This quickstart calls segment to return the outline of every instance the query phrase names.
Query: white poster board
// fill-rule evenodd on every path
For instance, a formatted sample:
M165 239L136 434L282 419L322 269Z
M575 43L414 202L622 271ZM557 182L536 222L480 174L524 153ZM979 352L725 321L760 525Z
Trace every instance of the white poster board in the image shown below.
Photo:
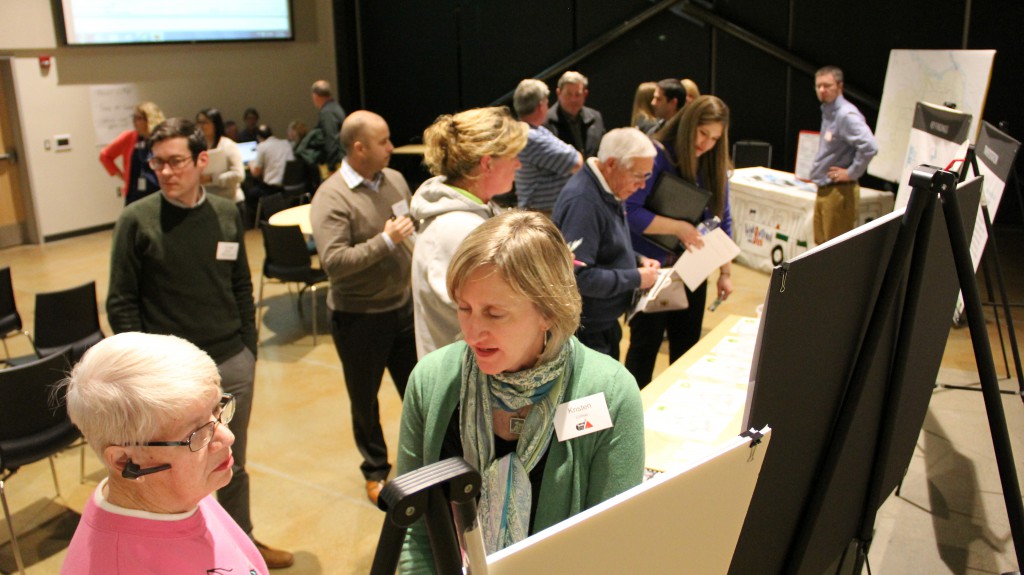
M800 130L798 136L797 151L794 174L798 179L810 182L811 170L820 145L820 132L814 131Z
M988 211L990 219L994 220L1009 176L1020 145L1017 141L987 122L982 122L975 151L978 174L984 178L982 200ZM988 233L984 220L984 211L979 208L970 245L970 251L975 272L977 272L988 238ZM962 293L957 302L955 318L959 318L963 310ZM969 176L974 176L973 171L968 170Z
M765 427L759 444L752 447L750 438L738 437L717 451L683 469L661 475L488 557L488 575L515 575L553 573L663 573L713 575L727 573L768 446L771 430Z
M961 163L965 159L969 143L968 131L973 117L968 113L927 102L918 102L915 106L914 119L908 140L907 153L898 183L895 207L905 207L913 190L908 182L914 168L923 164L945 169L955 169L951 164L957 161Z
M900 177L907 148L916 103L920 101L941 103L955 102L958 109L970 113L973 119L969 132L971 142L975 140L987 93L995 50L891 50L875 133L880 152L868 166L868 173L885 180L896 181Z
M101 147L107 145L123 132L133 127L132 116L135 107L138 103L135 84L117 84L115 85L96 85L90 86L90 99L97 146Z

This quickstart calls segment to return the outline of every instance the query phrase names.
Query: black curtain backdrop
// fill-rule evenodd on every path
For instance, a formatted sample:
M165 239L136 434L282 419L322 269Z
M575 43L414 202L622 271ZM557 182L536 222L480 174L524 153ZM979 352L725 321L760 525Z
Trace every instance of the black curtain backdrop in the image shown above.
M439 114L487 105L514 89L520 80L532 76L653 5L649 0L625 0L613 3L596 0L518 0L514 2L442 0L411 2L392 0L335 0L334 8L340 97L347 110L363 107L380 113L389 121L395 145L420 142L423 129ZM1024 3L995 0L971 0L967 15L967 0L944 0L901 2L870 0L769 0L718 0L697 3L715 14L816 66L835 64L844 69L847 84L878 101L881 97L890 49L960 49L966 28L969 48L998 50L983 118L994 124L1009 122L1006 131L1018 140L1024 139L1024 115L1018 102L1022 84L1016 64L1024 60L1024 44L1018 38L1024 19ZM714 93L728 103L733 114L729 140L764 140L773 146L773 168L793 171L797 131L818 129L820 114L811 76L727 34L669 10L620 37L574 66L591 80L588 105L601 111L609 128L628 124L634 90L640 82L671 77L694 79L703 93ZM1016 195L1009 192L996 221L1021 221ZM851 96L873 127L879 110ZM360 86L358 39L362 39L362 90ZM880 187L882 182L868 180L865 185ZM557 76L549 81L553 92Z

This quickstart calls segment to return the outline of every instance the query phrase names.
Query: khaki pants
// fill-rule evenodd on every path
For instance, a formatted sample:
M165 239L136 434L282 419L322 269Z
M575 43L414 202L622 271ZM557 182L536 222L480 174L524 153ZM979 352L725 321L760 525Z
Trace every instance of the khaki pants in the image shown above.
M819 186L814 211L814 240L816 244L821 244L856 227L859 210L859 185L856 181Z

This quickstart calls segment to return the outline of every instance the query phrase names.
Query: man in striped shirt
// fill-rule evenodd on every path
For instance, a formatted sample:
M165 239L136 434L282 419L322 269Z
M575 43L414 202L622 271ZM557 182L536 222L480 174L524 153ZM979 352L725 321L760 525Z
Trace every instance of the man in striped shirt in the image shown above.
M527 145L518 156L522 166L515 174L518 207L537 211L550 215L560 191L568 180L582 165L583 157L573 146L562 141L543 126L548 112L548 99L550 91L544 82L533 78L521 81L514 94L513 103L518 117L530 126Z

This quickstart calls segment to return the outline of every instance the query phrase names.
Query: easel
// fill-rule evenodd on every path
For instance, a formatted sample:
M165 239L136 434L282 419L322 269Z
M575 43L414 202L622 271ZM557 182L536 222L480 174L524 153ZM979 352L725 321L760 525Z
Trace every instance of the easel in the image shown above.
M462 458L454 457L424 467L403 475L388 483L381 492L378 505L386 514L370 575L395 575L407 528L423 516L426 521L436 573L444 575L452 574L483 575L487 573L486 556L476 517L476 500L481 490L481 475ZM466 550L470 568L463 572L462 548Z
M981 208L988 240L981 261L981 266L985 279L988 300L984 305L992 305L1006 373L1009 379L1009 367L999 314L1000 301L996 301L993 291L991 274L986 260L990 261L995 271L996 281L1007 326L1007 336L1009 340L1018 382L1019 391L1000 390L1000 394L1019 395L1024 402L1024 371L1017 342L1010 303L1006 289L994 233L987 203L983 198ZM959 181L965 181L969 166L973 171L974 175L979 176L975 146L970 145L959 176ZM945 384L942 388L975 391L982 391L977 387ZM1018 183L1018 196L1020 191Z
M907 278L906 296L902 303L900 325L913 326L915 310L925 284L923 255L927 252L936 195L941 196L944 216L968 319L1015 549L1018 567L1024 563L1024 513L1019 486L978 290L956 194L957 174L921 165L911 175L912 193L883 282L881 295L876 303L844 396L838 418L829 435L829 448L818 472L811 496L801 514L801 522L788 555L783 573L798 573L809 550L814 526L826 511L826 498L845 446L850 440L850 429L867 382L868 371L880 350L878 342L899 296L901 283ZM855 550L853 572L859 575L867 561L877 510L887 491L887 472L897 424L898 399L903 391L912 335L901 329L896 343L884 405L867 492L857 530L850 540Z

